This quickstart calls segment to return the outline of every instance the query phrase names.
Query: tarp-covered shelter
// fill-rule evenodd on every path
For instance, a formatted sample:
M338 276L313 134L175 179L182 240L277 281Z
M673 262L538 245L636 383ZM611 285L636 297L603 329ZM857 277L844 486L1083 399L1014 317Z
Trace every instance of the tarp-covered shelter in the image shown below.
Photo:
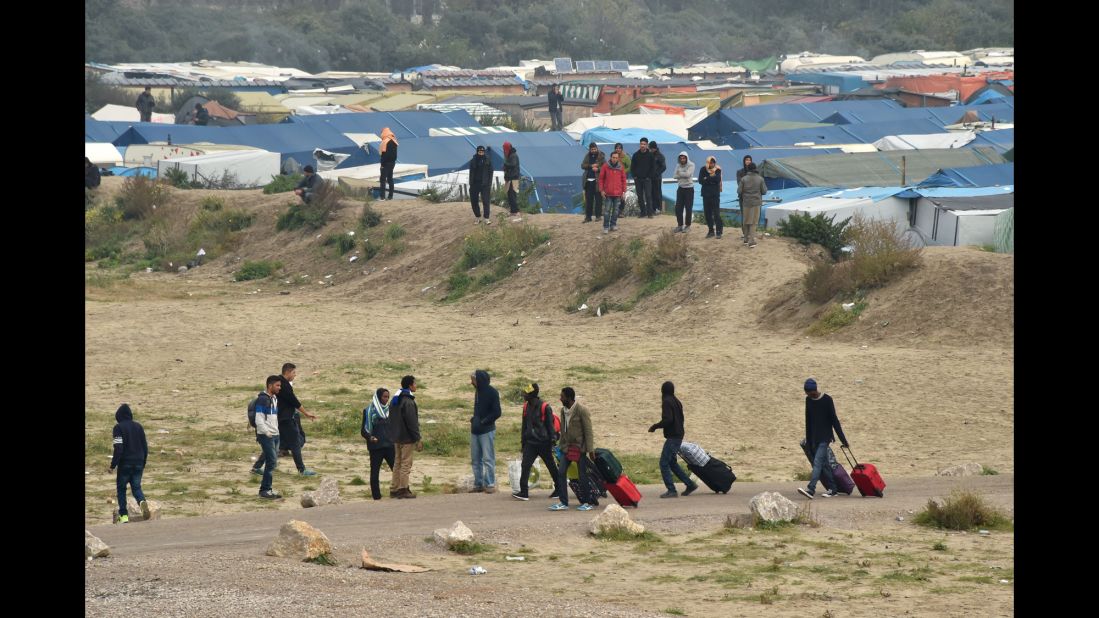
M1014 185L1014 163L1009 162L999 164L968 167L939 169L918 184L919 187L989 187Z
M291 116L286 119L285 124L300 124L309 126L326 125L342 133L374 133L380 135L383 128L390 128L399 142L404 138L429 137L431 128L455 128L480 126L479 122L465 110L456 110L451 112L417 111L375 112L300 116Z
M767 160L762 167L762 173L768 180L768 187L783 188L794 186L837 186L841 187L898 186L913 184L944 168L957 167L968 167L1004 163L1004 157L991 148L979 147L962 149L938 149L810 156Z
M890 100L876 100L872 101L832 101L804 104L765 104L742 108L720 110L712 114L702 121L690 127L688 133L690 140L716 139L743 131L757 131L771 121L780 120L817 123L829 122L826 118L840 111L892 110L903 109L898 103Z

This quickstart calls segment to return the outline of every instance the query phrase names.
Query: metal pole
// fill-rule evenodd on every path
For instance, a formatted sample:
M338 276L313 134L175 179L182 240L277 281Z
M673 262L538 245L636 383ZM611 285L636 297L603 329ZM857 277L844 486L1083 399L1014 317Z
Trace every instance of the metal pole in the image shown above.
M906 186L906 156L902 156L901 164L902 162L901 171L901 187Z

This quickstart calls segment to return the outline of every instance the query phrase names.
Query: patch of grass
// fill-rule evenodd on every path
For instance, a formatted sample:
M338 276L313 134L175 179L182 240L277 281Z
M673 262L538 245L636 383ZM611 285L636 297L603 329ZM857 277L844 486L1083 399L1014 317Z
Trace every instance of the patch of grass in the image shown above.
M326 246L334 246L337 257L341 256L352 250L355 245L355 237L351 234L345 233L329 235L323 243Z
M941 541L937 541L931 548L935 551L947 551L947 547L945 543Z
M998 475L999 473L998 471L990 467L982 465L981 475Z
M527 385L536 381L521 375L510 380L502 387L498 387L500 396L503 401L515 405L522 404L524 402L522 389Z
M918 267L922 262L922 248L914 246L909 238L901 235L896 226L891 220L866 219L856 215L847 234L854 249L851 260L855 287L861 289L880 287L894 280L901 275Z
M380 361L374 365L379 369L388 372L400 373L409 371L413 368L411 364L401 362L389 361Z
M516 225L502 224L498 226L482 227L469 234L463 241L461 256L448 280L446 301L453 301L507 277L516 271L522 261L531 255L534 250L549 239L548 233L528 224ZM483 265L488 267L477 273L467 272Z
M234 274L234 281L244 281L262 279L269 277L276 271L283 267L281 262L263 261L248 261Z
M271 181L263 187L263 194L274 194L292 191L304 176L300 174L284 175L281 174L273 177Z
M381 223L382 219L380 214L373 209L370 203L364 203L361 210L359 220L360 226L363 230L375 227Z
M775 600L779 599L779 590L777 586L776 586L771 589L762 593L759 597L759 602L764 605L769 605L773 604Z
M915 515L912 520L915 524L943 529L958 530L971 530L977 528L1008 530L1013 529L1012 522L1002 513L990 505L978 494L968 490L957 489L941 503L929 499L926 509Z
M626 244L618 237L598 243L590 258L591 269L584 287L589 294L608 287L627 275L631 269L631 254Z
M686 613L682 609L676 608L666 608L662 612L670 615L681 616L686 616Z
M404 227L397 223L391 223L386 228L384 234L384 238L389 241L395 241L405 236L406 232Z
M647 530L639 534L632 534L620 528L602 532L593 536L596 538L605 541L620 541L639 542L662 543L663 539L656 534Z
M326 553L327 554L321 554L314 558L304 560L307 562L324 566L337 566L338 564L336 560L331 555Z
M493 550L494 546L474 541L460 541L449 546L448 549L461 555L473 555L485 553Z
M421 420L421 431L423 436L424 454L445 457L449 457L469 452L470 432L468 424L446 424L442 423L424 424Z
M438 203L456 201L457 193L454 187L445 187L440 185L432 184L419 191L419 197L431 203Z
M660 292L676 283L685 272L681 270L667 272L663 272L656 275L644 285L635 297L635 302L645 297L653 295Z
M622 453L615 453L631 481L637 484L649 484L662 482L662 478L659 468L659 452L655 450L652 454Z
M116 198L116 206L121 210L124 219L144 219L153 213L156 207L165 205L168 194L156 180L143 176L133 176L125 179L121 190Z
M813 324L806 330L807 334L815 336L827 335L855 322L868 305L865 301L857 301L851 310L844 309L841 304L835 304L830 310L826 312Z
M929 582L933 573L928 565L907 571L896 570L881 576L880 579L889 581L915 583Z
M287 231L301 228L312 229L318 229L324 226L329 213L339 208L339 202L343 195L337 186L332 183L322 182L314 192L312 200L309 204L299 201L289 203L287 211L278 218L276 226L277 231Z
M331 413L325 414L315 422L310 424L311 430L307 430L307 434L312 435L342 438L360 438L360 426L362 418L361 409L357 404L345 403L337 403L323 406L325 408L336 407ZM323 407L315 403L314 408Z
M806 481L810 480L811 476L811 471L798 469L793 474L793 480L798 481Z
M639 277L646 282L652 282L660 276L685 270L689 264L687 257L687 249L688 245L686 235L664 231L652 249L644 252L640 255L635 270Z
M992 244L984 244L977 246L978 250L986 252L996 252L997 250L996 246Z
M362 486L367 485L367 481L366 481L360 476L356 475L349 483L350 485L355 486Z

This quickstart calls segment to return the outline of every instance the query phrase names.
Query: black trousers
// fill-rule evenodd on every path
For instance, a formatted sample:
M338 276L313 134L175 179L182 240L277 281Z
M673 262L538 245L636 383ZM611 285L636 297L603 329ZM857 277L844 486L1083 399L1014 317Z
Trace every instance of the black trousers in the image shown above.
M388 182L388 196L386 199L393 199L394 183L393 174L394 170L394 166L381 166L380 191L384 197L384 193Z
M719 195L705 196L704 194L703 199L705 216L707 225L710 231L714 231L716 226L717 233L722 233L723 229L723 221L720 216L719 207Z
M532 445L528 444L523 446L522 455L520 489L521 493L527 494L529 481L530 470L536 458L541 458L547 469L552 479L558 496L562 495L562 488L560 484L559 471L550 445Z
M593 205L594 207L594 218L602 218L603 199L597 188L598 182L585 179L584 183L585 205L585 220L590 220L593 216Z
M393 469L395 458L395 446L391 446L383 448L373 449L369 450L370 456L370 487L373 500L380 500L381 496L379 476L382 460L389 465L391 472Z
M652 187L652 205L654 212L661 212L663 203L662 200L662 181L661 177L655 177L651 179Z
M677 188L675 211L678 226L690 226L693 218L694 187L681 187Z
M652 183L651 178L635 178L635 190L641 217L645 217L652 216L653 212L652 201Z
M478 203L478 196L483 204L483 216L486 220L490 218L490 204L491 186L469 184L469 191L473 212L476 217L482 217L481 210Z
M506 181L508 186L507 191L507 197L510 214L519 214L519 209L517 203L517 193L512 185L513 181Z

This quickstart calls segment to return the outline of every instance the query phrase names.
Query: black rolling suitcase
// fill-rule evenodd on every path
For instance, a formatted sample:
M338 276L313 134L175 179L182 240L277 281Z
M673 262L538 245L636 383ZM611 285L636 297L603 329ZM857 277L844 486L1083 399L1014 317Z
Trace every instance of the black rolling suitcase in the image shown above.
M728 493L736 477L730 466L715 457L711 456L709 462L704 466L697 466L688 464L689 470L709 487L713 491L719 493Z

